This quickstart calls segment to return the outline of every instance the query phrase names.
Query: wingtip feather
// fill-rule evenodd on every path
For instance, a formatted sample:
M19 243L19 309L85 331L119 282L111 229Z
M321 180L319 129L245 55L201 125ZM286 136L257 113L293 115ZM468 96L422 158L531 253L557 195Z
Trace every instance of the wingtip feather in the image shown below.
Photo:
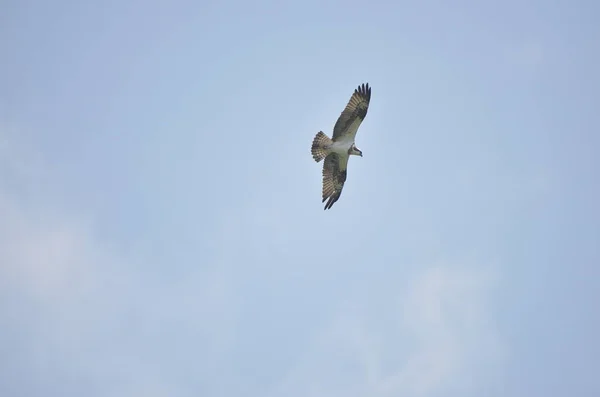
M358 94L364 97L369 101L370 101L371 93L371 87L370 87L368 82L366 83L362 83L360 86L359 84L358 88L354 91Z

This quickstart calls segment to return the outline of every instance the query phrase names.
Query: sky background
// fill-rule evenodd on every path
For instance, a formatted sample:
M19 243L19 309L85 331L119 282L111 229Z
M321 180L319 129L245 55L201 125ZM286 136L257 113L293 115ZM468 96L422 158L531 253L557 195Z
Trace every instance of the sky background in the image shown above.
M0 1L0 396L303 397L464 396L599 396L600 322L599 312L600 218L598 172L600 77L600 3L592 1L384 1L226 2L203 1ZM321 202L321 166L310 157L311 140L320 129L329 134L356 86L366 81L373 87L369 112L356 137L365 157L350 159L347 182L340 200L327 212Z

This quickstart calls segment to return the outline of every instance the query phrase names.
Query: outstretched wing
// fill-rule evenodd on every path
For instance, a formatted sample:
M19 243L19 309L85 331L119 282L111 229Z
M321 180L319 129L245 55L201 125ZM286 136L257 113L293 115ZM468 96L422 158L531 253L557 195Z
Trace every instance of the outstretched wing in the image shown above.
M322 202L328 200L324 208L324 210L330 209L340 196L346 179L347 173L348 155L343 156L336 153L330 153L325 159L323 167L323 179Z
M366 116L367 114L371 96L371 89L367 83L359 86L354 92L345 108L339 117L334 127L332 138L334 141L342 136L350 138L353 140L360 125Z

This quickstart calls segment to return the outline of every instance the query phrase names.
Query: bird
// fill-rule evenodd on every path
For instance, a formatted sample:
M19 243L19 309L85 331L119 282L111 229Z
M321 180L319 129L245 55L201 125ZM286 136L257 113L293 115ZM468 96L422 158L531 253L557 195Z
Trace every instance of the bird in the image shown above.
M371 88L368 83L363 83L355 89L347 104L334 125L332 138L328 137L323 131L319 131L314 137L311 148L312 157L318 163L324 159L322 174L322 203L327 200L323 210L329 210L339 199L346 181L348 160L351 155L363 157L363 152L355 145L355 137L359 127L367 114L371 97Z

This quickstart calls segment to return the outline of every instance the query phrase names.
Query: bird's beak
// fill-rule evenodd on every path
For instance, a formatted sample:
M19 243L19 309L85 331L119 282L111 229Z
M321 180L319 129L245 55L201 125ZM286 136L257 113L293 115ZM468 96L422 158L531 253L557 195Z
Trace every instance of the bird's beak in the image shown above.
M362 150L361 152L359 152L360 157L364 157L363 156Z

